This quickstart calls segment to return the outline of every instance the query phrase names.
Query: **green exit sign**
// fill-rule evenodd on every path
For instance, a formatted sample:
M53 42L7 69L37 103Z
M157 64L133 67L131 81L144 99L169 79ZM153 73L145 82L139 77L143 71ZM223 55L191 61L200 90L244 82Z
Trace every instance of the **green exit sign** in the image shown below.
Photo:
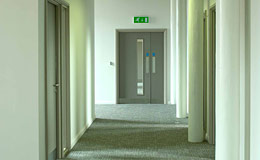
M134 17L134 23L149 23L149 17Z

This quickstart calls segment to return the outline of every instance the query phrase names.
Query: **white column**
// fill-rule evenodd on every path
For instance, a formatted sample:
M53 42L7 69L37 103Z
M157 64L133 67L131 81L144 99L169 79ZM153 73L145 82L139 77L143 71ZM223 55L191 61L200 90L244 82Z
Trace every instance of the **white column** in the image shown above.
M250 93L251 97L251 110L250 112L251 116L250 123L251 121L250 138L250 156L251 160L259 160L260 158L260 154L259 150L260 146L260 124L259 126L260 118L260 87L260 73L259 75L260 67L260 44L259 46L260 38L260 20L259 22L260 16L260 11L259 9L260 5L260 1L258 0L251 0L250 10L251 16L251 31L250 35L251 47L251 87Z
M176 77L177 75L176 82L176 117L179 118L185 118L187 115L187 1L185 0L177 0L176 3L176 23L177 27L176 28Z
M240 39L240 2L237 0L218 0L217 3L217 54L217 65L216 72L217 70L216 103L216 160L240 160Z
M203 125L203 8L204 0L189 0L188 9L188 32L189 50L188 61L189 65L188 69L189 75L189 94L188 100L189 106L189 121L188 138L189 142L201 142L204 140Z
M170 100L170 104L176 104L176 0L171 0L170 6L171 10L171 48L170 65L171 70L170 79L171 88L170 95L171 95Z

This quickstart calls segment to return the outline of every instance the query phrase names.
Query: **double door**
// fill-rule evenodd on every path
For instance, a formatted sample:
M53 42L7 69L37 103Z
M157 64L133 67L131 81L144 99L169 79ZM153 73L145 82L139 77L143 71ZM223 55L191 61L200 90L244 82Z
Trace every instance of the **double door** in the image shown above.
M164 33L158 32L148 33L150 32L139 33L135 33L121 32L119 38L120 53L119 54L119 103L128 104L164 104Z

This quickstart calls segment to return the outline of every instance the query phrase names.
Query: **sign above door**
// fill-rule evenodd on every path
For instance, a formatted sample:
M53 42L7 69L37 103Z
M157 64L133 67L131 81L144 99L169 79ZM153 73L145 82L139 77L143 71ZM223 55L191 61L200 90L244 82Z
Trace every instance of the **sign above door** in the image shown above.
M149 23L149 17L134 17L134 23Z

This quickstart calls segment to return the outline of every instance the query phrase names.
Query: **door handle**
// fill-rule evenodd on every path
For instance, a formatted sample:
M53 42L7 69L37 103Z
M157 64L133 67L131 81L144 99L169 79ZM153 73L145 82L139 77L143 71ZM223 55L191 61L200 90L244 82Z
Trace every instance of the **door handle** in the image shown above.
M61 85L59 84L54 84L53 87L59 87Z
M150 63L149 60L150 62L149 57L149 53L147 53L146 56L146 73L149 74L150 72Z
M155 58L156 54L154 52L153 54L152 57L153 55L152 60L152 73L156 73L156 56Z

